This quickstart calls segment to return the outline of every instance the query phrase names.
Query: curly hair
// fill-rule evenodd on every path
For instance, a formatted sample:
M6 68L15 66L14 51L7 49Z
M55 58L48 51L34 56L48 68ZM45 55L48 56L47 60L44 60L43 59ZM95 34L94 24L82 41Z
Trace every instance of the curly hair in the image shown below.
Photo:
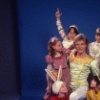
M55 46L58 41L62 41L56 37L53 37L49 40L48 45L48 49L49 53L53 58L55 55L55 49L54 51L53 46Z

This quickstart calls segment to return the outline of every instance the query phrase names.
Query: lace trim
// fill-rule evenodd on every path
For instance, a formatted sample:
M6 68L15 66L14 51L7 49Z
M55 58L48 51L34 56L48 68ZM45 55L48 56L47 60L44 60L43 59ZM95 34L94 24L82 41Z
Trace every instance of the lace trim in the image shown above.
M93 60L94 59L90 56L86 56L88 57L82 58L80 59L74 56L74 53L73 55L73 62L78 63L88 64L89 62Z

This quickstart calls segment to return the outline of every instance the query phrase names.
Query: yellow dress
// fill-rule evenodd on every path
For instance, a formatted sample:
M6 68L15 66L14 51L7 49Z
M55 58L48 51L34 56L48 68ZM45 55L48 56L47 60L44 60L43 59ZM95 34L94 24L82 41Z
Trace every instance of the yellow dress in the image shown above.
M87 79L90 72L90 68L91 69L93 74L95 75L93 76L99 76L100 74L98 61L94 60L91 56L85 57L87 58L80 59L76 57L73 55L72 54L73 58L72 56L73 60L74 61L70 62L70 69L71 81L70 86L73 91L80 87L81 86L88 86L88 84Z
M95 90L91 89L93 90L88 90L86 95L86 99L89 100L100 100L100 89L96 94Z

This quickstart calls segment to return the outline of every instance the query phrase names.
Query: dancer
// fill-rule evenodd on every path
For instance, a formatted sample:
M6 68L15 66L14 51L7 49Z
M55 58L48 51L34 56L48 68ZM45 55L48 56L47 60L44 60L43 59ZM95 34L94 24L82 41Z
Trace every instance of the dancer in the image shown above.
M99 64L99 68L100 66L100 28L97 28L96 30L96 34L95 35L96 41L89 44L89 53L94 59L98 60Z
M71 81L70 86L72 90L72 93L70 95L69 100L81 100L85 98L86 97L86 93L88 88L88 84L87 79L91 69L93 74L93 75L98 77L99 79L100 72L99 68L98 61L93 59L93 58L86 53L86 50L88 45L88 41L86 37L82 34L80 34L76 36L74 40L74 43L76 51L74 54L71 54L69 59L70 63L70 69Z
M60 64L62 68L62 74L61 81L65 82L66 86L69 92L70 77L70 73L69 68L66 62L66 57L70 54L71 50L70 51L71 47L70 49L66 49L62 48L62 44L60 40L56 37L52 37L49 42L48 45L49 54L46 56L46 61L48 65L47 68L52 71L52 74L53 72L56 77L57 75ZM48 77L47 78L47 82L48 84L46 90L47 91L44 97L44 100L48 100L48 97L49 99L51 95L52 97L52 93L51 88L53 83L51 79Z
M64 48L71 48L69 47L73 45L73 40L78 33L78 27L75 25L73 25L69 26L68 30L68 34L66 34L61 23L60 18L62 14L58 8L56 13L55 14L57 22L56 20L56 22L57 28L61 37L63 38L63 42L62 43Z
M89 90L87 91L86 98L88 100L100 100L100 81L97 76L93 76L95 77L92 77L91 81L89 83Z

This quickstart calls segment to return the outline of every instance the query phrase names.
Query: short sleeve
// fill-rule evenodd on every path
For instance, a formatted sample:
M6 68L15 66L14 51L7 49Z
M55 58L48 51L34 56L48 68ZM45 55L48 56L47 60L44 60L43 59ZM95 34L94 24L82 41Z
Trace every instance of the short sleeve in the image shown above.
M45 58L45 59L47 63L48 64L52 64L53 63L53 59L52 58L50 55L47 55Z

